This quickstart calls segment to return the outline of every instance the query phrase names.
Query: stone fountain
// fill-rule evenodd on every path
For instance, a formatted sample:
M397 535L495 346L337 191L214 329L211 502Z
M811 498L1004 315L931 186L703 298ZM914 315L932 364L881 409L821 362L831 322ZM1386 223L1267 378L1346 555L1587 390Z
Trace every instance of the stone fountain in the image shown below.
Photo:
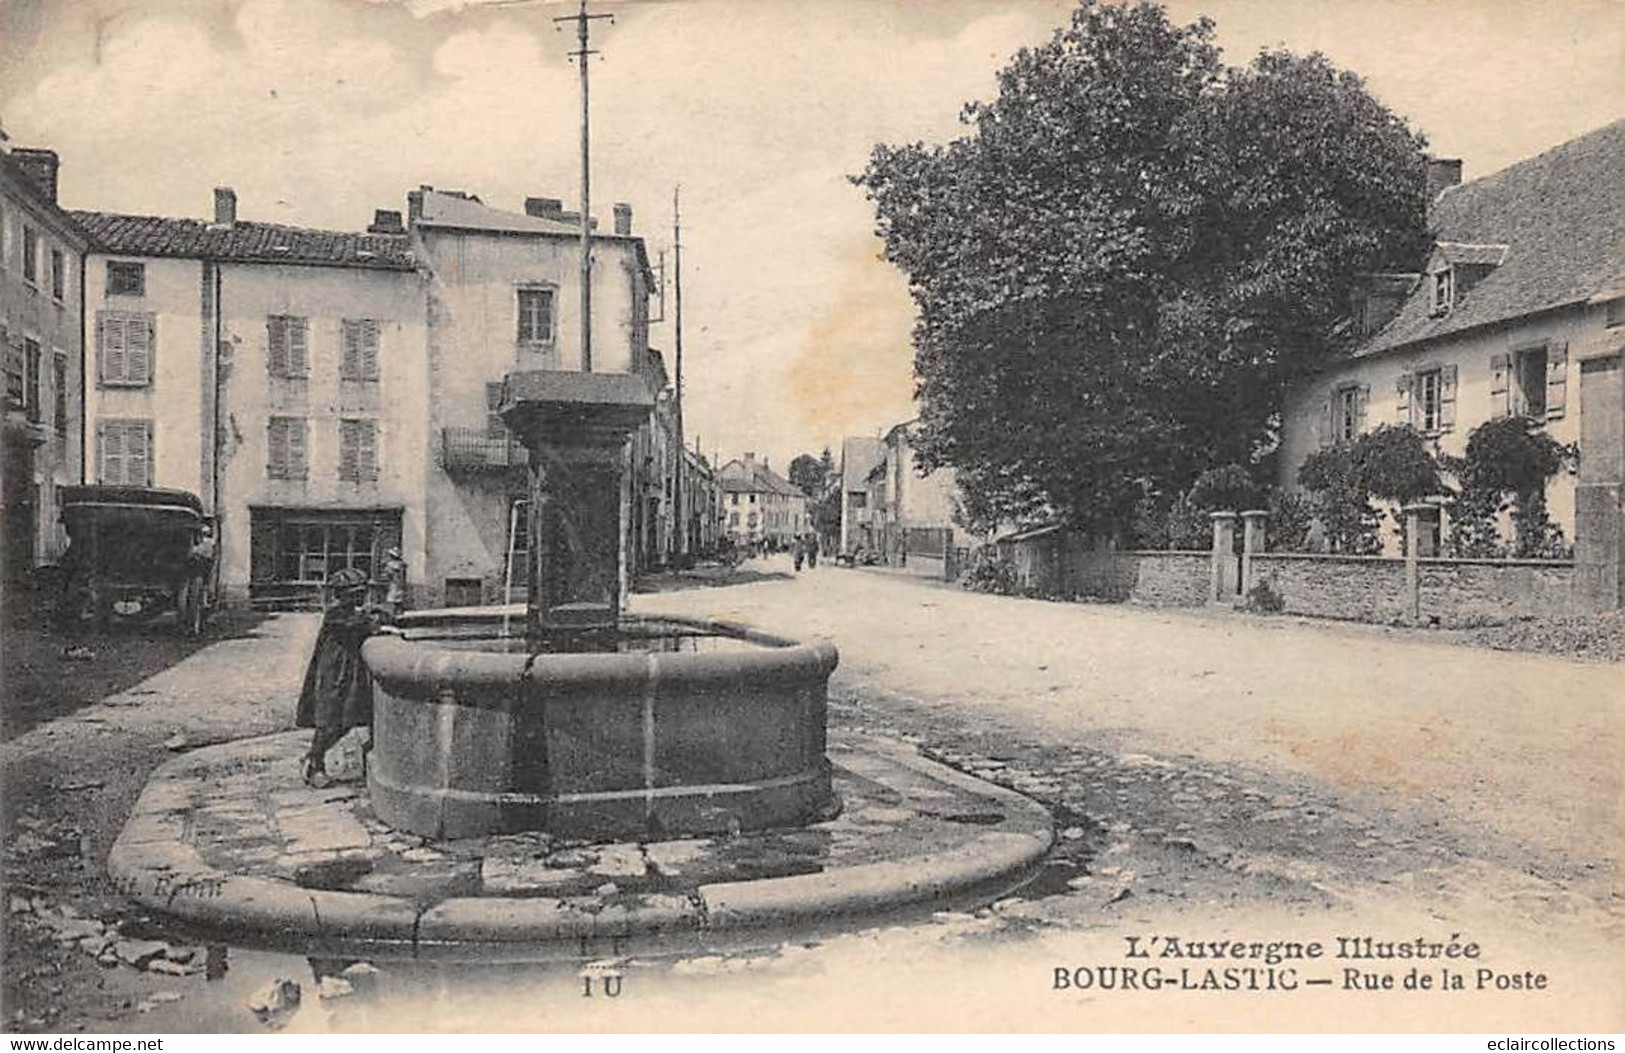
M503 610L418 612L401 619L400 634L371 638L362 652L376 685L369 785L374 811L386 824L431 838L457 838L535 830L590 840L650 840L808 824L838 811L826 754L827 680L839 659L828 643L803 644L732 623L676 618L644 619L622 615L621 508L625 441L648 417L653 400L642 377L626 374L530 371L509 374L501 416L530 452L530 535L527 606L523 636L505 637Z

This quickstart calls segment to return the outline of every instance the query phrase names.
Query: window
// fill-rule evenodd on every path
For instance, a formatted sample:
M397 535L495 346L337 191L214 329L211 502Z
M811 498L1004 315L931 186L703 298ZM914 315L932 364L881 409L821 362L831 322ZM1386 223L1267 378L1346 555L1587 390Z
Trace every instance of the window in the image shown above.
M308 321L305 317L283 316L268 316L267 321L267 361L269 374L274 377L285 378L305 378L308 374L308 356L307 351Z
M1605 327L1614 328L1625 324L1625 298L1619 298L1607 302L1605 309Z
M371 578L375 559L376 527L367 523L285 523L279 529L278 580L289 582L321 583L338 570L352 568L360 570Z
M22 248L23 252L22 269L24 280L30 283L37 283L38 279L39 253L39 233L32 228L25 225L22 229Z
M1548 356L1546 346L1517 351L1513 359L1513 414L1539 419L1545 418L1547 407L1547 382Z
M1447 267L1433 273L1433 285L1432 314L1439 315L1448 313L1453 303L1453 271Z
M144 264L135 262L109 261L107 265L106 278L106 294L110 296L144 296Z
M152 422L147 420L127 420L105 419L98 423L98 478L101 483L115 485L152 486Z
M1346 384L1335 389L1333 397L1333 441L1340 443L1353 442L1363 431L1368 389L1354 384Z
M518 322L517 329L517 341L522 344L550 344L554 337L554 320L553 316L554 294L552 289L520 289L517 293Z
M397 509L368 512L276 507L251 507L249 512L250 588L255 595L310 595L310 587L324 582L330 573L352 566L372 578L384 550L401 545L400 513ZM290 590L281 586L298 586Z
M505 384L501 382L489 382L485 384L486 407L486 416L485 433L487 438L493 440L506 440L510 434L499 412L505 391Z
M748 503L751 505L757 505L757 497L758 495L754 493L750 493L748 496Z
M21 348L12 344L4 328L0 326L0 352L3 352L6 390L6 405L8 409L19 409L23 407L25 400L26 380L24 359Z
M1416 393L1416 417L1419 429L1424 432L1434 432L1440 430L1441 422L1441 371L1436 368L1416 373L1415 389Z
M729 513L727 523L730 528L736 528L739 524L739 513L737 511Z
M731 505L738 506L738 492L731 492L729 495Z
M302 480L307 478L307 421L301 417L273 416L268 420L267 466L267 479Z
M130 312L98 311L97 328L99 375L102 386L146 386L151 382L152 360L155 343L155 315Z
M339 478L344 481L365 482L376 480L378 475L377 462L377 421L370 419L345 419L340 421L339 444Z
M849 506L854 509L863 509L867 507L867 493L863 491L851 491L849 494Z
M353 381L377 381L378 374L379 322L373 319L344 319L341 324L342 347L341 352L341 379Z
M60 436L66 436L68 432L68 359L65 353L57 352L53 354L52 373L53 403L53 418L55 431Z
M39 423L42 419L42 354L39 342L25 337L24 344L25 389L24 408L27 420L32 423Z
M66 267L64 253L59 249L53 248L50 253L50 271L52 296L59 303L64 300L66 287Z

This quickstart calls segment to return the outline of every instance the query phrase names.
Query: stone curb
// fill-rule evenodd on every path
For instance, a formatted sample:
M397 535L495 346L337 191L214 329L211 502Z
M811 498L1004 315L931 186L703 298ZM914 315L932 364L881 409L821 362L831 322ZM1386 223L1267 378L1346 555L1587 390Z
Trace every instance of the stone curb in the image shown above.
M865 740L866 749L986 800L1003 812L1006 821L951 850L809 874L701 886L688 896L647 894L630 903L604 903L593 897L454 897L426 907L404 897L389 894L308 889L285 882L228 873L208 865L184 839L185 818L173 780L193 774L215 754L255 747L261 740L242 740L198 750L164 764L153 775L108 857L108 871L119 889L143 906L202 929L275 943L306 939L326 944L409 945L416 952L449 945L576 944L630 938L733 933L756 928L822 924L830 920L929 906L977 892L1012 887L1036 867L1054 842L1050 816L1039 804L1015 792L954 771L902 747Z

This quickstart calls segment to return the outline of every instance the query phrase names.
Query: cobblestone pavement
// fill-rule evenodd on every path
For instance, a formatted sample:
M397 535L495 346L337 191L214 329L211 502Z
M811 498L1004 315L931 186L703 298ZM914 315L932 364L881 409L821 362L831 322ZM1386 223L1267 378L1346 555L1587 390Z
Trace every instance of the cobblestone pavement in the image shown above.
M839 806L805 827L639 842L590 843L533 832L433 840L391 828L374 816L355 756L333 770L340 782L318 790L299 777L305 735L286 733L240 740L196 751L159 768L142 794L108 865L127 894L170 918L226 941L388 957L575 956L613 937L616 948L751 942L750 930L788 924L851 925L856 917L978 903L1021 884L1051 845L1051 817L1029 799L957 773L896 742L837 732L826 747ZM35 910L27 915L96 958L113 952L104 934ZM174 960L161 952L152 969Z

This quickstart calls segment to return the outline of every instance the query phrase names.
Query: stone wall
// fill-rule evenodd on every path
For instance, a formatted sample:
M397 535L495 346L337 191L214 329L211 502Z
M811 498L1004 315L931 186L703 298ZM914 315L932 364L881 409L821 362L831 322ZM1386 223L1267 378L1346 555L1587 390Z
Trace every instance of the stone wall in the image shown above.
M1382 623L1401 622L1407 618L1405 560L1396 558L1285 553L1257 553L1252 555L1252 583L1267 583L1271 591L1281 599L1285 613Z
M1453 627L1500 623L1519 617L1563 614L1570 610L1573 563L1559 561L1430 559L1417 560L1418 622ZM1403 558L1271 553L1253 554L1252 582L1264 582L1281 599L1286 613L1388 624L1409 622L1411 607Z
M1518 617L1562 614L1570 611L1573 563L1552 561L1437 559L1421 559L1417 570L1421 621L1450 626L1474 625L1503 622Z
M1075 551L1070 554L1068 573L1069 594L1080 598L1137 603L1158 606L1200 606L1206 603L1210 577L1210 553L1202 552L1145 550L1141 551Z

